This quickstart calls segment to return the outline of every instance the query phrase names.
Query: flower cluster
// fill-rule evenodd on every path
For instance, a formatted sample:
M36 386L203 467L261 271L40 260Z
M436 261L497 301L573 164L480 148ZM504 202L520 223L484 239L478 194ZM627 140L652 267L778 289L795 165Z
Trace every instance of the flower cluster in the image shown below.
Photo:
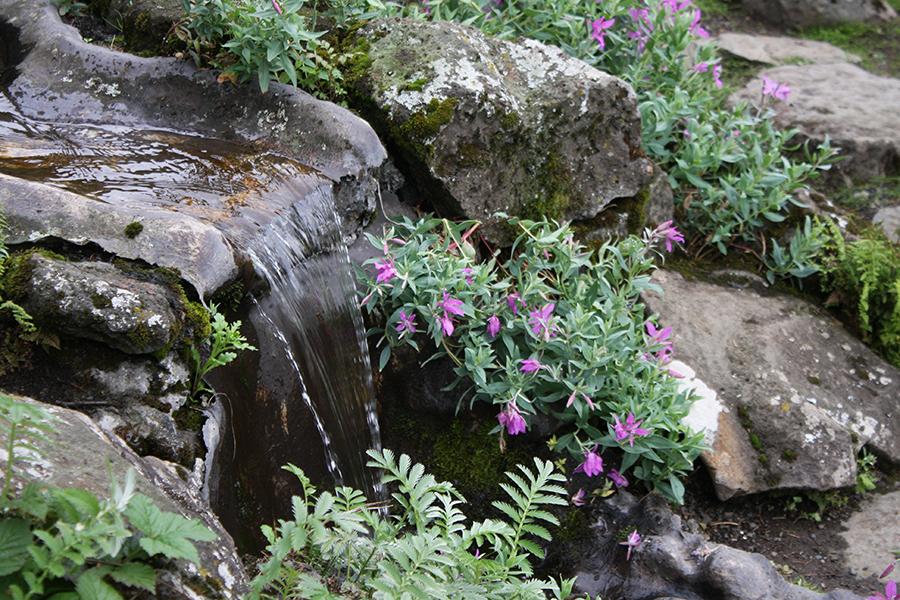
M512 221L522 232L509 259L499 265L498 254L479 264L473 260L475 252L465 237L473 222L454 224L444 220L426 219L416 222L405 220L385 232L384 240L371 240L385 255L368 262L374 267L362 305L382 319L380 366L387 364L393 346L408 345L418 349L430 337L437 351L451 361L460 380L468 380L472 400L497 405L497 431L512 437L525 433L536 414L555 415L559 420L559 437L554 440L556 449L578 459L578 471L590 478L605 474L617 487L627 486L629 473L677 501L683 491L677 476L689 470L702 440L678 424L690 405L688 394L679 391L665 366L671 354L671 330L646 323L639 294L649 287L654 257L664 249L672 252L685 238L670 222L591 252L576 242L570 228L549 222ZM623 456L616 469L606 469L603 449L616 449Z

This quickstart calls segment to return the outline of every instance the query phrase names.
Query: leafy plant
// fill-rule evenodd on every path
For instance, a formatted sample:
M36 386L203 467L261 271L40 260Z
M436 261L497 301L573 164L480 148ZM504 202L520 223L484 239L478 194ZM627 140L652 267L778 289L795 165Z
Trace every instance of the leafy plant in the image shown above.
M862 494L873 491L876 487L878 478L875 468L877 460L874 455L863 449L857 458L857 468L858 466L857 480L855 489L858 494Z
M368 291L361 305L385 326L369 330L379 337L381 369L388 363L393 348L405 345L422 352L429 341L435 349L429 360L445 357L454 363L461 403L483 402L497 406L500 435L521 434L538 415L547 415L560 430L553 447L579 460L588 476L598 475L599 448L614 449L625 454L618 471L630 473L678 503L684 491L679 477L688 472L701 449L701 437L680 424L693 399L680 390L666 367L671 351L670 330L659 330L645 318L639 295L656 287L650 283L656 242L678 238L677 230L668 226L589 250L577 242L570 227L552 222L509 221L520 232L505 262L497 251L480 263L470 239L479 224L471 220L456 224L430 217L416 222L405 219L389 227L382 238L368 237L385 255L369 261L379 271L376 277L360 273Z
M823 289L832 294L831 301L844 307L855 320L864 339L870 343L894 364L900 366L900 247L892 243L879 231L873 229L865 231L861 238L848 241L834 222L828 220L823 225L827 237L823 251L818 259L819 267L823 275L822 281Z
M208 351L205 356L201 353L201 349L194 346L189 347L190 356L193 366L193 375L192 394L195 398L200 393L213 393L204 380L207 374L214 369L227 365L237 358L237 352L244 351L253 351L257 349L249 344L240 332L241 325L240 321L229 323L222 314L218 312L217 305L213 303L209 306L211 331L208 341Z
M75 488L44 487L29 482L19 495L13 494L12 482L15 462L41 459L36 441L44 442L55 418L42 408L0 394L0 421L6 445L6 460L3 495L0 499L0 595L17 600L44 598L95 600L123 600L117 587L142 589L154 594L156 590L156 569L149 563L154 557L200 562L193 541L212 541L216 536L199 521L162 511L148 497L135 493L135 471L129 470L122 486L114 482L108 499L100 499L90 492Z
M510 500L493 504L506 518L469 523L460 507L466 502L450 483L440 482L403 454L398 461L390 450L369 451L369 466L383 471L383 482L394 487L392 507L368 503L361 492L344 487L320 494L301 470L291 465L284 467L299 478L303 495L293 497L293 519L279 521L276 527L262 527L268 542L268 558L252 583L249 600L264 598L374 598L544 599L547 592L560 599L569 597L574 581L534 581L530 559L544 557L540 544L552 540L546 526L559 524L549 508L567 505L564 478L548 463L535 458L533 470L519 465L519 473L507 473L508 481L500 484Z
M784 248L775 239L771 240L772 248L770 256L765 260L765 264L768 269L766 276L770 283L774 283L777 278L793 277L800 280L819 272L820 268L818 262L819 255L825 244L825 228L818 221L814 226L811 218L807 216L802 227L798 226L795 231L788 246Z
M289 83L324 97L340 95L341 76L332 47L322 39L324 32L315 30L315 22L311 26L305 13L308 2L303 0L183 0L187 16L186 24L178 30L179 36L185 41L198 64L208 59L211 65L223 71L223 77L243 81L256 80L262 92L266 93L272 80Z

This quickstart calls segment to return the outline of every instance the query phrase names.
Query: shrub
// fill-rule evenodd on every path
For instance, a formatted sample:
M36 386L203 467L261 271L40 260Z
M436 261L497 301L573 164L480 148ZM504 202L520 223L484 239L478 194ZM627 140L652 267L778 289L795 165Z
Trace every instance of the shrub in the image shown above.
M212 541L216 536L199 521L162 511L148 498L135 492L135 473L130 469L122 486L113 483L109 499L100 499L87 490L41 486L30 482L18 496L13 494L13 472L17 462L41 460L36 442L45 441L55 419L45 409L0 394L0 431L5 439L6 458L3 491L0 497L0 596L17 600L54 597L88 600L122 600L121 588L140 589L155 594L157 572L154 566L160 559L183 560L200 563L193 541Z
M668 226L589 251L575 240L571 228L553 222L510 221L520 232L506 261L497 253L480 263L469 239L479 223L472 221L454 224L442 219L396 222L380 239L370 236L371 243L383 251L383 258L370 260L379 273L375 278L361 273L368 289L361 305L385 326L369 331L380 338L380 369L388 363L392 347L405 344L423 352L427 343L436 349L430 360L445 356L454 362L461 401L484 402L497 406L500 436L522 434L538 415L547 415L562 428L554 448L579 460L588 476L598 475L599 448L616 448L625 454L617 472L628 472L676 502L682 501L683 487L678 478L688 472L700 450L702 436L692 433L680 423L692 403L687 393L680 392L666 365L671 355L670 329L659 330L645 318L640 293L657 288L650 283L655 242L677 240L678 232Z
M262 529L268 541L267 558L253 582L249 600L264 598L388 598L543 599L548 592L556 598L569 598L574 581L534 581L530 559L545 556L540 544L552 541L547 526L559 524L549 509L567 504L564 478L554 471L553 464L535 459L534 470L519 466L519 473L507 473L508 482L499 483L510 500L493 504L505 518L468 524L461 507L466 501L451 485L425 473L423 465L413 464L405 454L397 462L391 450L369 451L369 466L383 471L383 482L396 488L390 513L379 503L369 504L360 491L340 486L332 493L318 493L303 472L292 465L284 467L299 478L303 495L292 498L293 518Z
M202 393L212 393L212 389L205 383L204 379L212 370L227 365L237 358L237 353L243 351L256 351L255 347L248 343L245 337L240 333L241 321L229 323L219 311L215 303L209 305L210 325L210 334L206 342L207 347L202 355L201 349L194 345L189 346L188 350L192 365L193 379L191 393L194 397Z
M255 79L263 93L267 91L271 81L290 83L323 97L340 94L341 75L335 64L336 59L330 45L321 39L324 33L316 30L304 13L307 7L307 0L183 0L187 14L186 24L178 30L180 37L185 41L198 64L207 60L216 68L223 70L223 77L244 81Z

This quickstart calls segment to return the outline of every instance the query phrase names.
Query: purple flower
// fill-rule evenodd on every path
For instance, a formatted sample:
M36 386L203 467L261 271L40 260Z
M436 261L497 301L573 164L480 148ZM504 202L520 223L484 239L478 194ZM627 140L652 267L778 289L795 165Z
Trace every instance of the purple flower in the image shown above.
M583 393L582 392L582 397L591 410L595 410L595 406L592 401L590 397ZM570 407L574 402L576 398L578 393L577 391L573 391L567 401L566 408Z
M721 89L724 85L721 79L722 68L721 64L717 64L713 66L713 71L712 71L714 82L716 88Z
M619 488L623 487L627 487L629 484L628 480L620 473L616 470L612 468L607 475L612 482Z
M377 271L376 283L383 283L395 277L397 274L393 263L389 259L383 262L377 261L374 263Z
M700 24L702 17L702 11L699 9L695 9L692 23L690 27L690 32L700 38L709 38L710 35L708 31L703 28Z
M280 5L277 0L272 0L272 5L276 12L280 15L284 14L283 13L282 7Z
M866 600L898 600L898 586L896 581L888 581L885 585L884 594L878 593L868 597Z
M769 96L781 101L787 101L790 94L790 87L785 84L781 84L767 77L762 77L763 89L762 93L764 97Z
M618 416L614 416L614 427L615 439L620 442L627 439L629 443L629 446L633 446L635 438L650 435L650 431L640 427L642 421L636 420L634 413L629 413L624 424L620 422Z
M672 332L672 327L666 327L660 330L656 328L652 321L648 320L645 324L646 330L650 337L649 341L651 345L671 345L670 339Z
M670 220L662 223L655 228L651 233L651 239L656 240L662 239L665 241L665 245L667 252L673 252L673 243L683 243L685 240L684 236L672 225L672 221Z
M406 333L415 334L417 330L416 331L415 313L407 314L405 311L401 310L399 317L399 322L396 326L396 331L402 335Z
M487 333L492 339L496 337L501 329L501 324L499 319L496 315L492 315L487 322Z
M626 560L630 560L631 555L633 550L638 547L641 543L641 537L637 531L638 530L634 530L628 537L626 541L619 544L622 545L627 546L628 550L627 551Z
M692 70L699 73L704 73L708 71L709 67L708 63L704 62L702 62L697 64L692 67Z
M529 359L520 360L520 371L528 374L536 372L544 367L537 359Z
M459 316L464 316L463 305L463 301L450 297L449 293L445 292L443 294L443 300L438 303L438 308L442 309L447 313Z
M583 472L586 476L591 477L601 474L603 471L603 461L601 456L596 453L596 446L594 449L586 451L584 454L584 460L573 472Z
M598 44L600 48L605 50L605 31L613 27L615 23L615 18L611 19L605 19L601 18L594 20L591 24L592 31L591 36Z
M585 491L580 487L577 492L572 496L571 500L571 504L575 506L580 507L585 504Z
M527 428L525 421L514 402L510 402L505 410L498 413L497 418L502 427L506 427L507 431L509 435L517 435L525 432Z
M445 313L437 319L441 326L442 333L447 337L453 336L454 328L454 324L452 318Z
M462 269L462 275L464 275L467 285L473 285L473 276L472 276L474 272L472 268L468 267Z
M529 323L532 331L535 335L540 336L547 340L551 337L552 333L549 321L555 308L555 303L548 303L542 308L529 313L530 318Z
M518 309L520 304L523 308L527 308L526 304L521 298L520 294L514 292L507 297L507 304L510 309L514 315L518 315Z
M879 576L879 579L883 579L889 575L893 572L895 567L895 562L891 562Z

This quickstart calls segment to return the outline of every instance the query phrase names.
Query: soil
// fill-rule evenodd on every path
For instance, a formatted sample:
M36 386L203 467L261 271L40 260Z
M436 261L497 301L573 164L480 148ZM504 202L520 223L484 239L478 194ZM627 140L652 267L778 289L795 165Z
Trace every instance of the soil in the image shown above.
M676 510L685 521L693 521L702 533L712 541L766 556L788 581L819 591L827 591L842 588L867 596L882 586L875 578L858 578L852 574L844 563L843 553L848 546L840 534L844 529L844 523L866 497L851 491L830 493L826 496L833 504L817 514L820 521L816 520L817 504L799 493L753 495L721 502L716 499L711 480L701 465L688 480L685 505ZM875 494L896 490L900 484L895 476L882 473ZM802 498L792 510L791 505L794 497Z

